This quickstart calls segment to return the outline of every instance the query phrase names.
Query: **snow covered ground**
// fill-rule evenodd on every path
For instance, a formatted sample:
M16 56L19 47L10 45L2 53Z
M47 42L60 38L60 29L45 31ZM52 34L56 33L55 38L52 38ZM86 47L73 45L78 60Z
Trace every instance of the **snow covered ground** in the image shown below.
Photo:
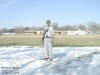
M50 62L51 61L39 60L42 59L44 54L43 55L44 48L42 47L36 47L20 46L12 46L10 47L0 47L0 75L3 75L2 69L6 67L19 67L18 72L20 73L18 74L8 74L11 75L100 75L100 47L54 47L53 50L53 56L54 60Z

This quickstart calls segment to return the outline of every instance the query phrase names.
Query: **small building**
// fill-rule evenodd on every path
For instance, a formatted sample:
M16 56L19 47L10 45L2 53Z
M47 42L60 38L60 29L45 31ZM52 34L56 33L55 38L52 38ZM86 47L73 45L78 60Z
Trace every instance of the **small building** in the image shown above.
M2 35L16 35L16 33L2 33Z
M42 31L40 31L28 30L29 31L25 31L24 34L42 34Z
M67 31L54 31L56 35L57 34L67 34Z
M70 35L86 35L86 31L83 31L79 29L80 30L74 31L67 31L67 34Z

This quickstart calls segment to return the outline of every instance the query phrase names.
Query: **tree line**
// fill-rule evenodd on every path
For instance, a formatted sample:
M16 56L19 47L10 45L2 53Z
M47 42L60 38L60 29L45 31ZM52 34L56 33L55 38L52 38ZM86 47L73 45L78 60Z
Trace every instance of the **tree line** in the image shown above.
M54 30L61 31L73 31L81 29L81 30L86 31L90 31L94 33L99 33L100 31L100 24L98 24L95 22L90 22L86 25L81 24L77 25L62 25L64 26L58 25L59 24L55 22L55 23L52 24L52 25L54 29ZM18 26L20 27L16 27L9 29L6 28L0 29L0 34L5 33L12 33L23 34L25 30L26 31L31 30L37 31L41 31L43 27L38 26L34 26L28 27Z

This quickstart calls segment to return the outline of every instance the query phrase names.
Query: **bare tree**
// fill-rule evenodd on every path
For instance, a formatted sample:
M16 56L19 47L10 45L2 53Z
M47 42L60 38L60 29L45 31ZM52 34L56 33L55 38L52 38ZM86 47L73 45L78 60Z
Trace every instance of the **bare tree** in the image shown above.
M39 31L42 30L42 27L40 26L33 26L28 29L33 30Z
M56 23L53 23L52 25L54 29L54 30L58 30L59 28L58 23L54 22Z
M8 32L13 33L15 33L15 29L13 27L12 29L8 29Z
M15 33L19 34L23 34L25 30L25 28L21 26L19 27L15 27Z
M9 31L5 28L1 29L0 30L0 34L5 33L7 33Z
M68 31L69 30L73 30L72 26L70 25L67 25L63 26L63 29Z
M76 25L70 26L72 25L63 25L65 26L61 26L59 29L59 30L70 31L77 30L77 26Z
M2 35L2 30L0 28L0 35Z
M80 29L86 31L87 31L87 27L84 25L80 24L79 26L78 24L78 29Z
M95 22L89 22L88 25L89 23L89 27L88 27L90 31L94 32L92 33L96 33L100 32L100 25Z

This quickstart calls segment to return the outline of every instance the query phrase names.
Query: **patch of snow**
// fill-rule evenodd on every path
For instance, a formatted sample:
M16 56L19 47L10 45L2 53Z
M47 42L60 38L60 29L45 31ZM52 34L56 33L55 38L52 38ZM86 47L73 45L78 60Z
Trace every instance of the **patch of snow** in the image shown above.
M43 52L44 52L44 48L42 46L38 47L37 46L33 47L27 46L11 46L9 47L0 47L0 67L19 67L19 74L22 75L100 75L100 47L54 47L52 51L53 51L53 61L49 62L51 61L39 60L42 59L44 57ZM2 73L2 69L0 69L0 74Z

